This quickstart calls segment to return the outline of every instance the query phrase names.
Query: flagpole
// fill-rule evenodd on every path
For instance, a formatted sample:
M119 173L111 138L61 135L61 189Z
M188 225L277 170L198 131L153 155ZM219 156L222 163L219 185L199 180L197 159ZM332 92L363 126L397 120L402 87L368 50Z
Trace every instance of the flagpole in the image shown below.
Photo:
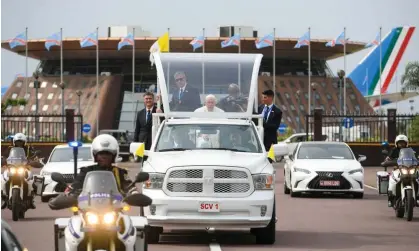
M307 114L311 114L311 29L309 26L308 31L309 42L308 49L308 110Z
M133 124L133 131L135 131L135 119L136 115L134 98L135 86L135 29L133 26L133 36L132 55L132 93L131 97L133 116L132 120Z
M99 27L97 27L96 30L96 39L97 43L96 48L96 97L97 111L96 132L96 136L100 135L99 134L99 95L99 40L98 33Z
M345 117L346 115L346 76L344 76L343 91L344 105L344 109L343 109ZM344 71L346 74L346 27L344 27Z
M205 64L203 59L202 62L202 93L205 94ZM203 46L202 53L205 53L205 28L203 28L203 37L204 41L203 42Z
M396 101L396 113L398 109L399 95L398 79L398 69L396 72L396 96L397 94Z
M28 94L28 27L26 27L25 32L25 37L26 41L25 44L25 78L26 94Z
M241 65L239 61L238 70L238 81L240 92L241 90ZM239 44L238 53L241 54L241 28L239 28Z
M276 102L276 28L273 28L273 82L274 100L273 99L275 105Z
M60 38L61 42L60 47L60 83L63 84L64 84L63 80L63 37L62 28L60 28ZM62 120L62 124L63 140L65 137L64 131L65 123L65 116L64 118L65 110L65 105L64 92L64 88L65 86L63 85L61 89L61 104ZM80 114L80 111L79 112Z
M380 113L382 113L382 93L381 95L382 89L382 77L381 79L382 71L382 47L381 43L382 37L381 33L382 31L382 27L380 27L379 35L380 39L380 58L379 62L380 68L379 66L380 74L379 72L380 87L379 96L380 106L379 104Z
M170 61L168 62L167 73L167 86L170 87L170 78L171 80L170 73ZM168 51L170 54L170 28L167 28L168 36Z
M60 38L61 42L60 51L60 82L63 83L63 35L62 30L64 29L60 28Z

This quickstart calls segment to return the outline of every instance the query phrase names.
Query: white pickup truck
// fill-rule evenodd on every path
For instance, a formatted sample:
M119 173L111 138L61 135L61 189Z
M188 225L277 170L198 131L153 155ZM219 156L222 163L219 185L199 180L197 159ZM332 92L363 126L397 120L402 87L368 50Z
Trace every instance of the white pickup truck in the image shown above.
M262 55L258 54L221 54L165 53L163 54L154 54L159 80L158 86L161 92L161 98L164 108L164 114L153 114L153 140L151 148L144 153L149 157L143 162L142 171L150 173L150 179L143 185L143 193L152 198L153 204L143 210L151 228L148 234L148 243L156 243L166 227L173 229L250 229L255 236L257 244L274 244L276 231L275 169L272 163L273 157L269 157L263 146L263 126L257 127L252 120L252 112L257 94L257 75ZM171 102L169 80L173 84L174 80L172 75L167 78L167 65L170 65L170 72L184 71L189 83L201 83L192 87L199 89L201 101L212 91L218 90L225 98L230 83L237 78L237 68L241 66L241 93L249 99L246 110L219 112L194 112L190 110L183 110ZM140 143L131 143L131 150L133 154ZM203 67L205 64L205 85L201 84ZM158 115L167 118L160 124ZM187 99L175 101L187 103ZM171 94L178 95L175 89ZM261 123L261 116L256 116Z

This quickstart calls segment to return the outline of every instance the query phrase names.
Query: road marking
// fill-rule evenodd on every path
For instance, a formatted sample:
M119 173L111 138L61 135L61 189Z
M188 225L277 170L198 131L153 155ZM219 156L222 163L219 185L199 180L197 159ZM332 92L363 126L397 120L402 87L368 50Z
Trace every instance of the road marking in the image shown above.
M208 246L210 247L210 251L222 251L222 250L219 244L217 243L212 243Z
M379 189L373 186L371 186L364 184L364 186L370 189L377 190Z

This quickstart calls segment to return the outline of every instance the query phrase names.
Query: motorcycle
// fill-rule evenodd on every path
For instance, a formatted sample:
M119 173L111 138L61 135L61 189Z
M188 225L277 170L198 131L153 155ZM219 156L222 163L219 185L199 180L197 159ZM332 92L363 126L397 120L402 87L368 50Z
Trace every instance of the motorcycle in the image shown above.
M413 210L417 205L417 201L416 197L418 190L418 161L412 148L404 148L400 150L399 157L397 160L390 160L386 161L381 164L384 167L396 167L392 174L390 178L390 184L393 183L392 190L388 193L394 196L392 203L393 207L398 218L402 218L406 215L407 222L413 220Z
M19 147L14 147L10 149L9 155L6 161L6 169L3 173L1 183L2 181L2 199L6 202L6 207L12 211L12 220L17 221L24 218L27 210L29 209L32 202L32 196L39 195L42 190L43 182L44 181L43 177L34 176L30 170L24 149Z
M71 208L73 212L78 212L70 218L60 218L55 220L54 231L54 237L55 251L63 250L68 251L91 250L105 250L114 251L118 250L129 251L138 251L147 250L146 234L147 220L145 217L137 216L129 216L124 213L129 210L129 206L145 207L151 205L152 201L149 197L139 193L134 193L124 197L119 193L115 178L112 172L102 171L90 172L86 175L82 190L78 198L71 195L62 194L55 198L52 207L50 201L50 209L57 210ZM130 187L134 187L136 183L145 182L149 177L148 173L139 173ZM52 173L50 178L60 184L65 185L64 177L58 173Z

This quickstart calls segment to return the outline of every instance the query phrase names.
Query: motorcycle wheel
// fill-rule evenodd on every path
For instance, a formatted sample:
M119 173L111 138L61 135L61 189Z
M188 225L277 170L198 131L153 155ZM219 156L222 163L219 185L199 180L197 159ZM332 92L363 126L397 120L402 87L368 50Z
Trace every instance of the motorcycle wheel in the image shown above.
M17 189L12 189L12 202L11 200L12 208L12 220L14 221L18 221L20 214L20 210L19 212L20 206L20 191Z
M414 200L413 194L413 190L407 190L406 193L405 211L406 215L407 221L412 221L413 217L413 210L415 201Z
M395 211L396 213L396 217L399 218L403 218L405 213L405 209L404 208L401 204L402 204L399 198L395 203L396 203Z

